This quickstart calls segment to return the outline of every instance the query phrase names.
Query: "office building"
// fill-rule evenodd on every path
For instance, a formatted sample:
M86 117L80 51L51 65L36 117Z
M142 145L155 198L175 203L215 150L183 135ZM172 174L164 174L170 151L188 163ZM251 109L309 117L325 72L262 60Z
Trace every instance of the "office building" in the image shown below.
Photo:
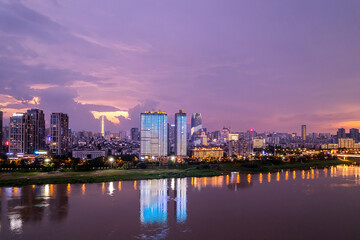
M201 113L194 113L192 114L191 123L191 140L194 146L200 145L201 141L202 124L202 118Z
M19 153L33 154L36 151L40 150L44 150L45 146L45 123L44 114L42 110L36 109L32 109L24 113L14 113L10 119L9 138L9 152L14 154Z
M24 115L24 149L25 153L29 154L33 154L35 151L40 150L44 150L45 146L45 120L43 111L38 109L29 109Z
M61 113L52 113L50 117L50 134L51 138L50 149L50 153L53 155L66 155L69 144L69 119L67 114Z
M187 117L183 110L180 110L179 112L175 114L175 155L180 156L186 156L187 154L187 141L186 137L187 131Z
M252 139L253 149L261 149L265 148L265 139Z
M2 150L3 143L2 145L3 141L3 137L4 139L3 132L3 113L0 109L0 153L1 153L3 149Z
M141 113L140 120L140 124L141 128L140 129L141 138L140 145L140 154L142 159L150 158L154 159L157 157L167 156L168 152L168 138L167 134L168 118L166 112L162 112L160 111L156 112L152 111L146 111L145 113Z
M217 147L215 148L194 148L192 151L192 158L196 159L211 158L219 159L223 157L223 149Z
M301 138L304 142L306 139L306 125L302 125L301 128Z
M175 124L172 124L168 123L168 154L170 155L174 155L175 153Z
M353 128L351 130L350 128L349 137L353 139L354 139L354 140L356 143L359 142L360 138L359 129Z
M346 133L344 128L339 128L337 132L337 139L346 138Z
M11 154L24 153L24 114L22 113L15 113L10 117L9 130L9 153Z
M140 139L139 129L137 128L131 128L131 140L134 141L139 141Z
M338 141L338 147L341 148L351 149L355 147L355 143L354 139L348 138L339 138Z

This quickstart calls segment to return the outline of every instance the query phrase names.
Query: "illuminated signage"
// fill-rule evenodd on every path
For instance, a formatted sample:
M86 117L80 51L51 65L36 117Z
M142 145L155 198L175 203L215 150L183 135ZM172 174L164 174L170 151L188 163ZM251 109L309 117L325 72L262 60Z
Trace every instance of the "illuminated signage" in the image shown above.
M47 151L35 151L34 154L37 155L47 155Z

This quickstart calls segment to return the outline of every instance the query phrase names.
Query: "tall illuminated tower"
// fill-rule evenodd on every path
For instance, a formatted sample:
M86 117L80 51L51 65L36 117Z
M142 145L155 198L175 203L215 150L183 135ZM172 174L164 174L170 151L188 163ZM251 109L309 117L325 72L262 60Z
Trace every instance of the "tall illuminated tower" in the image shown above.
M67 114L61 113L52 113L50 117L50 129L51 139L50 150L51 154L58 155L65 155L68 147L69 139L69 119Z
M301 128L301 137L304 142L306 139L306 125L302 125Z
M167 139L168 141L167 132L168 118L166 112L162 112L160 111L156 112L152 111L145 111L145 113L141 113L140 118L140 124L141 128L140 132L141 136L140 147L140 153L141 157L151 157L149 158L156 157L167 156L168 152Z
M2 152L2 148L3 134L3 113L0 109L0 152Z
M10 140L9 147L9 153L17 154L18 153L24 153L24 114L22 113L15 113L10 117L9 132L9 142Z
M101 118L101 136L104 137L105 135L104 120L104 115L102 115Z
M192 143L196 146L196 145L200 145L201 140L202 124L202 118L201 113L194 113L192 114L191 123L191 139Z
M43 110L37 109L29 109L24 115L24 125L25 123L24 130L24 145L25 143L24 152L32 155L35 151L40 150L44 150L45 148L45 119Z
M175 154L178 156L186 156L187 154L187 142L186 138L187 130L187 117L183 110L180 110L179 112L175 114Z

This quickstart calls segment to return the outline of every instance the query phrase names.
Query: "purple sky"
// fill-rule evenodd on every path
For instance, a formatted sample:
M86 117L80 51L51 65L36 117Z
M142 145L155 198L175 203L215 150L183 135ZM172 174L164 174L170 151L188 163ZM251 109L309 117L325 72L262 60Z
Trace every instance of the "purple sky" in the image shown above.
M142 1L98 0L25 1L0 0L0 106L8 117L14 112L22 112L31 107L43 108L48 116L52 111L69 113L71 129L100 131L100 121L94 117L104 114L108 116L105 129L113 131L139 126L139 112L151 109L160 109L168 112L171 122L175 112L182 108L190 115L194 112L202 113L204 126L213 131L229 125L235 131L242 131L253 128L259 131L300 132L300 124L308 124L308 131L321 132L333 132L338 127L360 127L360 0L304 0L299 1L279 0L248 1L236 0L183 0L179 1L151 0Z

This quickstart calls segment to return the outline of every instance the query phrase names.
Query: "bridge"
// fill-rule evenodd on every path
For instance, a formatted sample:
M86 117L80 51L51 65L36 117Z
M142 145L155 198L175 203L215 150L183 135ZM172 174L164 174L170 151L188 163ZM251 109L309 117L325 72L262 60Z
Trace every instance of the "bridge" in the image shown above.
M360 154L337 154L335 155L344 159L342 160L346 160L347 157L358 158L360 158Z

